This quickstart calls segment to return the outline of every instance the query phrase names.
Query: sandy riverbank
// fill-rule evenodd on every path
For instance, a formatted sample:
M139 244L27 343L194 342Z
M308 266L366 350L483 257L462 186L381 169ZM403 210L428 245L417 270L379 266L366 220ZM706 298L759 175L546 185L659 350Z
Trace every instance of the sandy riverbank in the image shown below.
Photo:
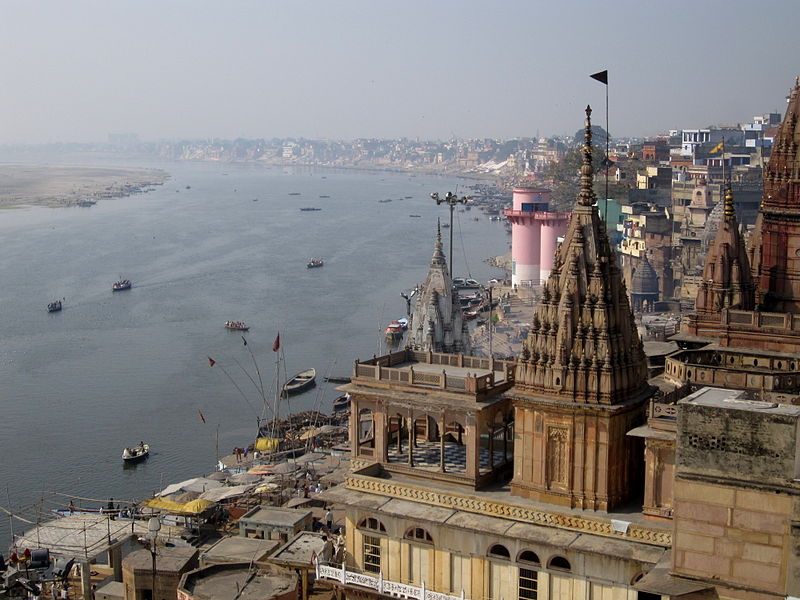
M161 185L169 176L163 170L96 166L7 164L0 164L0 209L28 205L34 205L55 207L89 205L101 199L124 197L149 191L156 185Z

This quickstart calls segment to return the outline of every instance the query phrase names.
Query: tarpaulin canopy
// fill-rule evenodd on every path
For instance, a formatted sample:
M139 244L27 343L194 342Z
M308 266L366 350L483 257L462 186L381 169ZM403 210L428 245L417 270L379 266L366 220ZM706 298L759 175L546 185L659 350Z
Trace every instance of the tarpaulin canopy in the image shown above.
M214 504L214 502L202 499L198 499L182 504L163 498L154 498L149 500L142 502L142 506L174 514L200 514Z
M170 485L165 488L155 496L166 496L181 491L191 491L199 493L202 493L211 489L221 487L224 483L207 478L199 477Z
M253 485L237 485L239 486L222 487L204 492L200 497L200 499L216 502L240 496L246 493L254 487Z

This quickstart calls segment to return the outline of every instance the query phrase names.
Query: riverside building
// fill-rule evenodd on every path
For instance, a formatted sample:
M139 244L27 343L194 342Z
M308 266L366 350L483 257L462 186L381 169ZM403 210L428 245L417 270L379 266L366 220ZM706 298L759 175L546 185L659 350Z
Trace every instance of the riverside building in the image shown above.
M351 383L344 388L351 394L351 451L354 470L344 484L325 493L328 501L345 506L347 538L344 565L319 565L317 574L347 598L538 599L632 600L722 598L757 600L800 596L798 569L798 487L796 480L800 407L751 399L740 390L703 388L687 396L689 385L648 381L645 360L622 278L592 193L590 109L587 113L581 190L521 354L513 362L409 349L355 364ZM711 251L724 258L707 262L743 271L739 239L728 216ZM740 273L732 290L706 290L712 308L748 294L749 279Z

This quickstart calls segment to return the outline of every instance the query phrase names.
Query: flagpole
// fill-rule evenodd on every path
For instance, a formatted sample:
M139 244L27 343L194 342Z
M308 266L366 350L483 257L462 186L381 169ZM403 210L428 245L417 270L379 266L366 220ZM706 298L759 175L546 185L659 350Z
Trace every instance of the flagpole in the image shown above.
M603 205L603 209L600 216L607 227L607 207L609 188L608 170L610 169L610 160L609 156L610 148L609 119L609 105L608 82L608 71L604 70L590 75L591 78L605 85L606 131L606 142L604 166L605 174L605 192Z
M606 162L610 161L609 155L610 147L609 118L609 103L608 82L605 85L606 136ZM605 185L604 208L603 220L607 228L607 206L609 191L609 176L608 174L610 166L605 167Z

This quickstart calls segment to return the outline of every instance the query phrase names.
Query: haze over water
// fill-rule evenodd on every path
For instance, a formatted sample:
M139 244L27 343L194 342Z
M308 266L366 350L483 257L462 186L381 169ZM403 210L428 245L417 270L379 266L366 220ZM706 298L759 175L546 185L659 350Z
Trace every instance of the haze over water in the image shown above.
M318 388L291 400L290 411L310 410L318 400L326 413L338 392L321 380L325 374L349 374L355 358L369 358L376 352L387 322L406 313L400 292L424 281L432 253L437 215L446 221L449 212L429 199L431 191L467 193L464 181L348 171L268 169L254 166L180 163L163 166L173 177L157 191L124 199L105 200L90 208L25 208L0 212L0 311L0 506L34 505L43 489L101 499L142 499L170 483L211 472L215 466L217 426L220 455L251 441L261 409L259 396L239 365L254 375L252 349L267 388L273 387L275 367L271 346L279 330L289 375L311 366L318 370ZM474 211L456 214L454 226L455 272L484 281L501 273L482 262L486 257L507 252L510 239L501 225ZM153 455L137 468L122 469L121 450L142 440L152 445ZM223 329L228 320L244 320L250 327L246 349L239 334ZM111 284L121 277L133 280L132 291L112 293ZM10 542L9 519L0 516L0 549ZM65 297L62 313L46 313L47 302ZM306 269L310 257L325 258L323 269ZM248 397L244 399L222 369L226 370ZM322 207L320 212L300 212L302 206ZM31 528L15 521L14 532ZM218 362L210 369L208 355Z

